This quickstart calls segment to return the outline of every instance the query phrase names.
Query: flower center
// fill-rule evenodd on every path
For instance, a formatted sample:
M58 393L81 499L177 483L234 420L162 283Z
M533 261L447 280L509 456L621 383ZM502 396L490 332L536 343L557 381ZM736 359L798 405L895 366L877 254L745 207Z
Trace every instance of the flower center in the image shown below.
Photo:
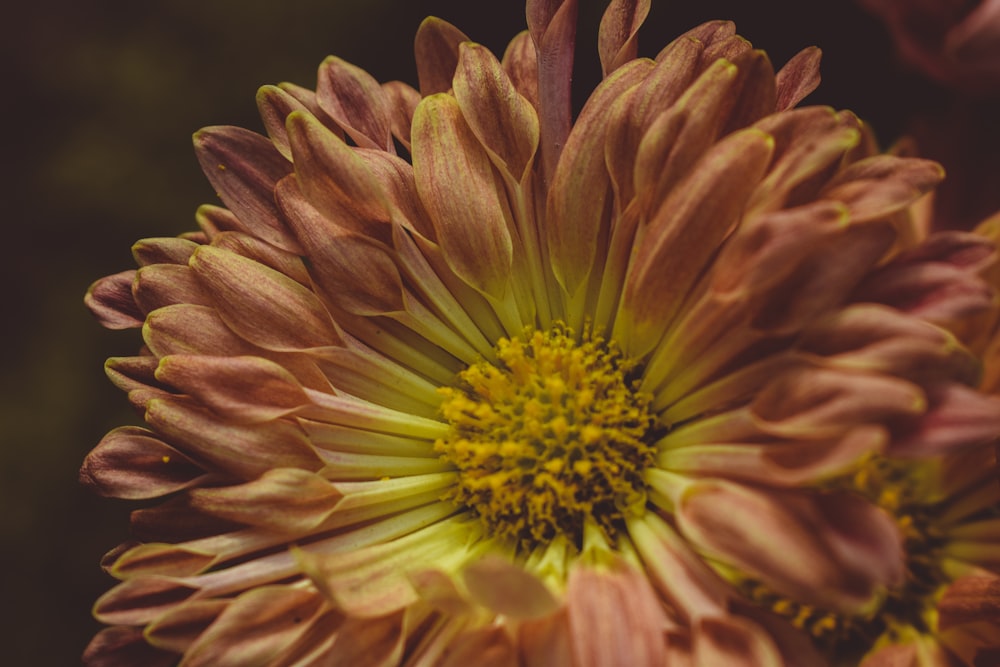
M563 535L580 548L585 525L598 526L610 541L621 528L624 517L644 510L646 498L642 472L654 462L654 449L648 436L653 420L648 410L651 397L636 390L635 365L624 358L614 344L588 332L579 340L570 329L558 323L546 332L527 328L519 338L501 339L496 346L497 363L479 362L459 373L457 387L443 387L442 415L451 425L450 435L437 441L434 447L458 468L459 479L447 498L476 512L491 535L512 540L527 551Z
M903 538L906 557L906 575L904 583L898 588L889 590L879 606L864 616L850 616L798 603L774 594L761 584L750 581L743 582L743 588L752 599L790 620L793 624L809 633L824 651L848 660L856 660L883 635L894 637L909 627L922 632L931 631L926 619L935 606L934 597L943 585L949 580L943 569L943 535L937 524L937 507L922 497L919 487L921 472L915 463L896 461L873 455L864 460L854 474L842 480L841 487L853 490L893 516Z

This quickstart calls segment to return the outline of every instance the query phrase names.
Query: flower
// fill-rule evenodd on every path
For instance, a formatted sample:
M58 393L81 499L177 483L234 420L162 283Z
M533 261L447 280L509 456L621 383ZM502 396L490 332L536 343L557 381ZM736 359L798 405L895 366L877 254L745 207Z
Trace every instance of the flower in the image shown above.
M899 56L910 66L942 84L965 91L977 93L995 92L1000 84L1000 3L995 0L860 0L862 5L886 24Z
M198 232L174 239L146 239L133 248L139 267L95 282L86 301L106 327L141 328L145 347L137 356L109 359L107 373L144 415L147 425L110 432L84 462L82 480L105 496L162 501L133 513L135 539L108 554L105 566L120 581L94 607L106 628L86 650L88 664L270 665L465 665L830 664L870 654L878 637L913 619L894 620L900 603L935 604L930 587L966 585L935 555L927 581L915 563L936 548L930 528L910 530L911 508L971 487L982 473L923 486L923 473L941 460L974 460L1000 432L1000 399L978 389L980 360L959 338L957 322L988 312L994 292L980 274L994 254L989 238L953 231L923 238L909 210L943 175L934 162L878 154L863 124L851 113L797 105L818 83L818 50L806 49L778 71L725 21L703 24L669 44L654 59L638 58L635 36L649 3L614 0L601 23L599 45L605 77L573 123L568 102L576 3L530 0L527 31L514 38L501 60L442 20L425 20L415 38L420 91L398 82L383 83L336 57L322 63L316 92L290 85L262 87L257 99L269 138L234 127L207 128L194 136L198 160L227 208L202 207ZM954 512L928 525L966 525ZM996 648L983 639L970 652Z

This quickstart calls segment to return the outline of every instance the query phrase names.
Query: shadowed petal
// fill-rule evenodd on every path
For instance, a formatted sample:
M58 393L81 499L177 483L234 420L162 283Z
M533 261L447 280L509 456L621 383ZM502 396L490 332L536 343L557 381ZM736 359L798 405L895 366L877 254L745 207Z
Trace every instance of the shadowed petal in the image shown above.
M283 586L265 586L248 591L236 598L186 652L184 660L185 667L245 667L249 665L264 665L307 627L306 621L319 610L323 599L315 592Z
M453 25L437 17L427 17L420 25L417 31L414 44L418 77L421 96L425 97L450 90L459 57L459 45L470 40L465 34Z
M153 432L136 427L122 427L109 432L92 452L88 453L80 472L80 481L104 496L132 499L143 499L159 497L192 486L204 475L204 471L185 456L156 437Z
M145 315L136 303L132 293L132 285L136 274L136 270L127 270L95 281L89 288L85 297L85 304L102 325L110 329L124 329L142 327Z
M331 55L320 66L317 78L317 103L354 141L358 146L393 152L389 100L378 81L365 71Z
M265 472L259 479L239 485L208 489L196 489L191 492L192 506L215 516L278 532L299 534L306 533L320 524L331 514L342 496L331 484L317 475L308 471L294 468L274 468Z
M598 38L598 45L603 73L605 77L626 62L635 58L638 50L637 39L638 30L648 15L651 5L650 0L616 0L610 3L602 18Z
M683 534L702 550L764 580L777 591L792 598L846 611L862 611L874 603L883 588L898 584L903 576L902 545L893 520L861 499L844 494L815 497L799 493L762 490L721 481L691 482L677 501L677 519Z

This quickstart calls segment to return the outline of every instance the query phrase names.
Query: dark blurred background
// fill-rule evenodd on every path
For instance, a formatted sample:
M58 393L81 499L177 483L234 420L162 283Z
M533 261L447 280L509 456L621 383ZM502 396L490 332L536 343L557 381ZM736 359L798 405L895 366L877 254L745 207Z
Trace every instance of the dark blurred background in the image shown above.
M430 13L449 20L500 54L509 38L524 26L523 9L515 2L474 3L456 0L290 0L281 4L262 0L32 0L5 11L0 68L3 84L2 262L3 308L0 353L0 593L8 606L2 628L0 664L20 666L74 665L98 625L90 617L90 605L112 582L97 565L102 554L127 536L128 503L98 499L77 487L77 469L86 452L112 427L138 420L101 371L105 357L133 354L140 344L139 333L102 331L82 305L84 290L97 277L132 267L130 244L146 236L171 236L193 228L195 207L215 200L193 157L189 135L204 125L233 124L261 130L253 99L257 86L286 80L312 87L318 63L332 53L369 70L380 80L399 79L416 84L411 39L421 19ZM653 55L674 36L704 20L729 17L753 44L768 51L777 66L809 44L824 48L824 84L808 101L852 109L875 126L884 144L894 141L909 114L941 104L942 92L896 66L881 26L850 2L804 3L797 0L704 0L698 3L656 0L640 42L643 55ZM581 0L577 92L589 90L597 80L596 30L604 2Z

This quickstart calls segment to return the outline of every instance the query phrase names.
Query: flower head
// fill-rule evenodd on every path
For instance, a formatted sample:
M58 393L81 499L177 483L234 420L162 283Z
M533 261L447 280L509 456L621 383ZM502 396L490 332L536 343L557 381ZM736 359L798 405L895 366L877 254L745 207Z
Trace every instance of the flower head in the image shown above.
M92 664L279 665L344 664L501 665L823 664L823 660L857 660L916 616L897 612L913 600L933 611L939 586L960 590L963 575L939 556L936 530L968 519L949 504L941 519L914 519L915 511L977 481L915 485L935 462L979 457L1000 430L998 399L978 390L979 362L958 336L956 322L988 310L993 293L980 274L994 247L980 235L948 233L921 240L908 209L943 176L934 162L877 154L863 124L851 113L797 105L818 83L818 50L806 49L778 71L725 21L695 27L650 59L636 57L635 35L649 3L615 0L603 18L599 42L605 78L572 122L569 87L576 6L570 2L528 2L528 31L514 38L501 60L442 20L425 20L415 39L421 90L374 78L335 57L323 62L316 91L289 85L263 87L257 97L269 138L232 127L205 128L194 137L199 160L226 207L202 207L195 234L137 243L138 268L95 282L87 303L109 328L143 327L142 353L108 361L108 371L149 425L112 430L85 461L81 478L104 495L163 501L132 515L136 539L109 554L106 567L121 582L98 601L94 613L111 627L96 637L85 655ZM973 512L992 511L992 495Z

